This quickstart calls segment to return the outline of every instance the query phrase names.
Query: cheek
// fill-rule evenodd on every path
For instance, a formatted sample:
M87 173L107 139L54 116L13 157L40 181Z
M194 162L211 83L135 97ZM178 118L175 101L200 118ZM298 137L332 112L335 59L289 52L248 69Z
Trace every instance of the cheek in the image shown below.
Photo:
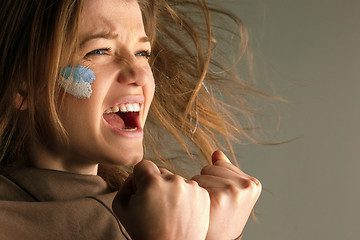
M61 78L59 81L61 87L69 94L77 98L81 99L86 98L90 98L92 91L92 84L95 79L95 73L90 68L80 65L74 66L76 67L71 66L64 68L61 73Z
M87 115L90 111L89 110L86 106L83 101L87 101L83 99L79 99L71 95L66 95L64 98L60 108L59 109L59 114L61 121L63 124L66 130L71 132L75 129L81 128L83 124L81 123L88 122L85 120L89 118L89 116ZM86 108L89 111L85 111Z
M148 77L149 78L148 85L149 89L149 93L151 96L151 101L152 101L155 91L155 81L152 70L150 66L148 66L149 70Z
M141 89L143 89L143 93L145 97L145 104L144 115L144 119L143 126L145 123L146 119L154 96L155 90L155 84L153 76L151 70L150 71L148 74L148 79L147 84Z
M148 82L145 87L144 92L145 92L149 107L153 99L155 91L155 82L151 69L150 70L148 77Z

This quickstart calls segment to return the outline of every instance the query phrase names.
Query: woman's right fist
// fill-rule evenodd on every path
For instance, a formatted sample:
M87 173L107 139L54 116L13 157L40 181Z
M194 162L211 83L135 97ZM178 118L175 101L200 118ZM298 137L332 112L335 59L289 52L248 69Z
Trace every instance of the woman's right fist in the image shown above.
M210 211L210 198L208 192L194 181L185 179L182 177L174 174L165 169L159 168L151 161L143 160L135 166L134 171L124 183L113 202L113 208L115 213L128 232L132 239L137 240L153 239L164 240L182 239L183 240L204 240L208 231Z

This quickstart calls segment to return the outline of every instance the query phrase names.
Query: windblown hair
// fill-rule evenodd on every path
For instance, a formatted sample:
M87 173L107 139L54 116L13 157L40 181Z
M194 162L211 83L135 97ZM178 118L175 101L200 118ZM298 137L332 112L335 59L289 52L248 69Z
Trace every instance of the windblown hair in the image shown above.
M240 19L230 13L209 6L205 0L139 0L146 31L151 41L153 52L150 62L156 84L156 90L149 117L150 126L146 127L145 142L147 155L159 163L169 164L165 149L159 149L161 139L156 135L159 129L167 131L179 142L185 152L195 161L209 160L212 152L218 148L227 150L235 157L232 148L232 141L244 139L255 141L247 131L252 127L252 112L247 101L247 96L262 95L246 84L236 73L236 65L247 52L247 32ZM55 151L57 143L67 143L67 134L59 119L57 108L59 97L59 86L55 83L61 68L69 63L78 46L78 29L84 0L3 0L0 4L0 21L3 26L0 32L0 159L2 166L21 166L26 165L30 141L36 141L48 148ZM237 57L230 66L216 59L219 55L217 31L221 30L239 41ZM116 189L126 176L125 170L112 166L100 166L99 173L112 186ZM214 26L211 21L214 16L230 20L235 28L226 29L224 25ZM28 108L25 112L15 108L15 100L19 93L28 101ZM241 125L234 114L234 110L241 114ZM220 97L226 94L232 104L227 103ZM200 155L195 155L191 146L196 146ZM233 96L228 89L236 89Z
M31 141L36 141L51 149L56 149L54 145L60 142L66 142L66 133L60 122L56 106L59 89L56 83L61 66L70 62L72 50L77 47L77 30L81 9L81 2L69 0L65 1L41 0L28 1L16 0L6 0L0 2L0 20L3 26L0 32L0 132L0 161L3 166L25 166L29 156L29 145ZM28 110L21 111L15 107L15 100L20 92L22 98L27 100Z

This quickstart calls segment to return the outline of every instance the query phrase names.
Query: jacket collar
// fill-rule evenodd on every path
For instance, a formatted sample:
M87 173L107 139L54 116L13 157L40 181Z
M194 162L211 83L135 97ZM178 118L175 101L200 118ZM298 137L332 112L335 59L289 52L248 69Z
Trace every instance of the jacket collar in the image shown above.
M94 175L85 175L67 172L46 169L28 168L22 169L9 169L1 173L8 178L29 194L36 201L64 201L87 197L91 197L112 192L105 181L100 176Z

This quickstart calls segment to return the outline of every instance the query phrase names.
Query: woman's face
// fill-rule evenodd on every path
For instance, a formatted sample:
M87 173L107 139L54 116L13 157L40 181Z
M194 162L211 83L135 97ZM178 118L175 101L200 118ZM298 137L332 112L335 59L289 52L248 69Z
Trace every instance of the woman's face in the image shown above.
M71 143L71 157L67 161L72 161L76 164L95 164L99 163L123 165L130 165L139 162L143 156L143 129L153 96L155 87L151 70L149 66L148 59L151 49L150 44L145 32L139 6L135 0L85 0L84 16L80 24L80 52L75 64L87 67L95 73L95 80L91 83L92 92L90 98L80 99L67 93L60 109L60 118L69 135Z

